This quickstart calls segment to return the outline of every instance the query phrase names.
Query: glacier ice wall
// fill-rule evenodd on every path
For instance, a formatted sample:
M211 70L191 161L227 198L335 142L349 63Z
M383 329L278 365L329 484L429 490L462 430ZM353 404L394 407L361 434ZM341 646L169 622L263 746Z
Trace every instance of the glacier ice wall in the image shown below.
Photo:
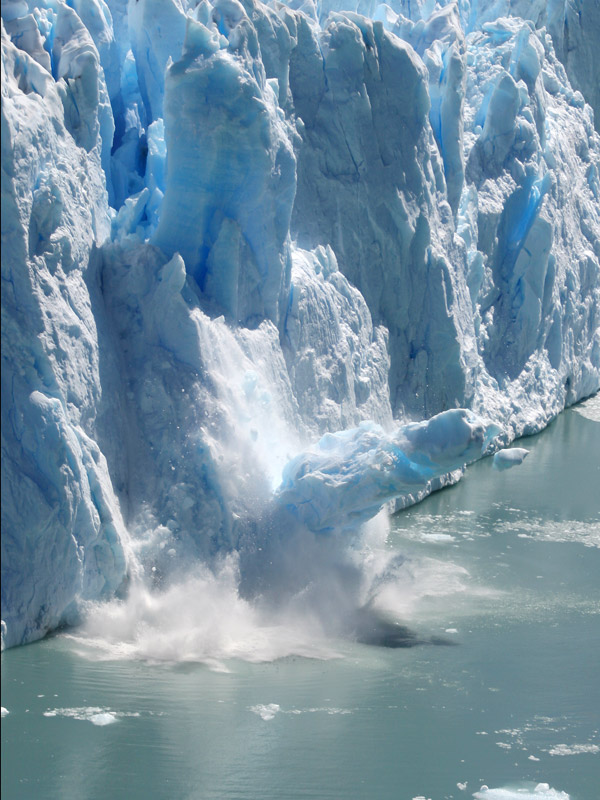
M356 527L388 500L407 503L456 476L470 455L454 446L466 413L479 415L500 444L540 429L563 408L600 387L600 267L599 8L595 0L462 0L458 2L345 0L274 2L226 0L8 0L2 4L2 610L4 644L28 642L75 618L81 602L123 592L137 571L164 580L193 559L209 560L250 540L280 504L311 531ZM413 421L433 418L439 469L432 466L430 443L404 448ZM404 479L379 468L391 458Z

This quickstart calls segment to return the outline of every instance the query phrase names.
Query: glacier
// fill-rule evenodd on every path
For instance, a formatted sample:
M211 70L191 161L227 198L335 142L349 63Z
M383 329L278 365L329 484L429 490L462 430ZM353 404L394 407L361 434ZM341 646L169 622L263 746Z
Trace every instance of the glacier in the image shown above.
M390 0L389 5L367 0L214 0L4 0L2 19L2 646L20 645L77 620L86 602L124 596L135 581L173 579L190 562L209 564L238 550L251 571L261 570L260 547L277 525L354 543L379 509L402 507L459 478L467 463L541 429L564 408L600 389L600 7L595 0Z

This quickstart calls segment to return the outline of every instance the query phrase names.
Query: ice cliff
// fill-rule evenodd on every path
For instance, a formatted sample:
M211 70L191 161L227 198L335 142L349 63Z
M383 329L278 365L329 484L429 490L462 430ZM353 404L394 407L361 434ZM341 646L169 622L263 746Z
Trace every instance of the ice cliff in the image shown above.
M565 406L598 390L600 381L600 7L596 0L395 0L384 6L369 0L263 2L248 0L4 0L2 6L2 638L7 647L32 640L76 618L81 602L122 593L134 573L167 576L192 559L207 561L247 542L276 507L319 536L333 530L352 531L394 497L403 504L454 478L467 461L542 427Z

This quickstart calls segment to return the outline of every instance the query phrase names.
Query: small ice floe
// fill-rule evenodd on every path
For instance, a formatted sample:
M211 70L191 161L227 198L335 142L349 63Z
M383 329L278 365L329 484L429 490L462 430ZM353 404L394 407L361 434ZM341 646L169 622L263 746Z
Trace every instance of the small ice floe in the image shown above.
M529 452L529 450L522 448L509 448L500 450L494 454L493 461L493 467L498 470L505 470L520 464L522 463Z
M278 704L273 703L269 704L260 704L249 707L249 710L256 714L266 721L270 721L278 714L299 715L309 713L324 713L330 715L345 715L352 714L354 710L329 706L317 707L313 707L301 709L296 708L284 710Z
M261 717L265 721L269 721L273 719L277 713L281 710L279 705L274 703L268 704L260 704L250 707L249 710Z
M425 533L422 535L423 541L439 543L452 542L456 541L456 538L450 534L434 532L435 533Z
M468 783L466 782L457 782L457 788L462 791L466 791Z
M4 707L0 707L0 717L2 717L2 718L8 715L9 713L9 711Z
M570 800L570 796L565 792L551 788L548 783L540 783L531 788L527 787L515 788L511 787L501 788L489 788L485 785L481 786L480 790L474 793L473 797L477 800Z
M97 726L106 726L117 722L120 717L136 717L140 716L139 712L115 712L107 708L95 707L77 707L75 708L61 708L49 709L42 714L47 717L56 717L60 716L83 721L88 721Z
M113 713L107 712L101 712L103 713L94 714L89 717L89 721L93 724L97 726L103 726L111 724L117 721L117 717Z
M325 713L329 715L346 715L354 713L351 709L346 709L334 707L312 707L314 708L300 709L294 709L289 712L284 712L287 713L297 714L310 713Z

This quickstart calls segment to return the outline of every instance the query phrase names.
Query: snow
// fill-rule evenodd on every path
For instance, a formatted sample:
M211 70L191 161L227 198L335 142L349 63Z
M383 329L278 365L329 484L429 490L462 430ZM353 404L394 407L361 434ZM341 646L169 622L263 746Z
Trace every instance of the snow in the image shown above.
M344 531L352 541L384 503L406 505L459 478L466 463L542 428L563 408L595 393L600 386L600 159L598 75L598 4L507 0L453 3L334 0L262 4L259 0L137 0L15 0L2 4L2 457L2 640L6 646L32 641L61 624L76 621L85 602L111 597L148 573L160 581L190 563L211 561L237 548L281 508L310 535ZM498 452L494 463L516 463L518 448Z

